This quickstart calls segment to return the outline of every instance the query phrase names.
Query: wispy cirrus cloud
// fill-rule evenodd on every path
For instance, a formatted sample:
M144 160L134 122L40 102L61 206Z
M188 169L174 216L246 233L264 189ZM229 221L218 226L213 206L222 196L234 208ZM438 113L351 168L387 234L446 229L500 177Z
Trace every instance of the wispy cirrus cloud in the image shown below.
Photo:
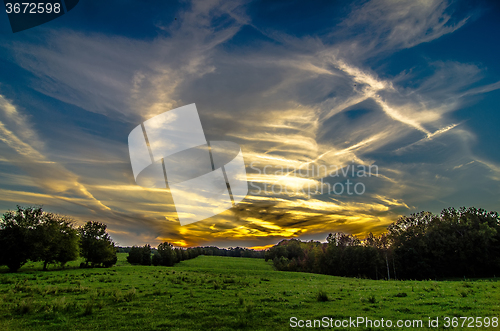
M7 183L19 183L19 188L2 189L7 201L39 201L72 214L81 221L96 218L107 221L114 237L124 244L155 244L165 239L181 246L207 244L264 246L286 237L322 236L329 231L344 231L362 236L369 232L379 233L400 215L424 206L435 208L439 202L447 206L461 200L456 193L472 185L472 172L482 171L479 182L487 184L489 190L497 190L488 180L498 172L494 161L477 158L470 147L474 133L451 115L482 94L497 90L499 83L482 84L484 70L478 65L447 60L429 61L425 65L391 76L372 65L374 61L452 33L466 24L471 15L456 16L453 3L445 1L400 2L374 0L353 5L348 16L320 33L294 37L274 27L258 26L244 2L195 1L175 15L180 19L170 24L156 24L159 32L156 38L141 40L123 36L74 30L46 30L39 36L9 43L8 50L14 54L18 65L33 75L32 87L46 96L74 106L82 113L94 113L122 128L107 138L103 132L88 131L74 123L64 128L54 128L51 139L30 125L30 118L3 97L0 102L5 118L0 130L4 163L21 164L25 174ZM169 192L141 188L135 185L128 162L126 138L130 130L143 120L165 111L196 101L208 140L231 139L242 146L250 181L263 190L259 193L252 192L242 204L222 214L186 227L179 226ZM321 187L338 179L319 174L297 175L296 170L305 166L345 168L353 164L378 166L378 176L362 179L368 189L361 197L307 192L308 187ZM264 189L277 184L289 188L290 192L270 193ZM239 39L247 34L254 47L248 47Z
M453 2L438 0L405 2L401 1L381 0L373 0L355 6L349 17L340 24L341 30L333 34L339 34L342 38L345 34L349 38L344 45L352 45L349 50L371 56L383 52L392 52L397 49L414 47L419 44L432 41L455 31L464 25L471 16L457 17L453 15L454 7ZM477 13L469 13L472 15Z

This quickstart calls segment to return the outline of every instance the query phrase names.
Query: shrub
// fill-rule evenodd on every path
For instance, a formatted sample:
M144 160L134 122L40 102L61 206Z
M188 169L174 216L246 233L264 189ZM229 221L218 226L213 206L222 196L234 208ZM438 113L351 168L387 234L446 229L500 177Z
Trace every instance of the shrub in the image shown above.
M329 299L327 293L323 290L319 290L316 296L317 301L324 302L328 301Z
M31 301L24 300L22 301L16 305L15 310L18 314L22 314L22 315L30 313L32 310L33 312L33 305Z
M84 311L83 315L86 316L91 315L93 311L93 305L94 305L92 301L87 301L84 306Z
M125 293L124 298L125 301L129 302L135 299L136 297L136 289L134 288Z
M250 301L248 302L246 302L245 305L245 309L247 313L253 312L252 311L254 308L254 303Z

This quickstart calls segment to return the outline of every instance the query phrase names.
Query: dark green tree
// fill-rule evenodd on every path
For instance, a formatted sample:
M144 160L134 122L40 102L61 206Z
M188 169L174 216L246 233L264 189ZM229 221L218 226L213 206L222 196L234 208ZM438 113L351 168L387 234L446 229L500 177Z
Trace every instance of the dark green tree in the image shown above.
M152 257L152 264L155 266L159 266L160 264L161 266L162 260L159 253L158 252L154 252L154 253Z
M59 263L62 267L69 261L78 259L79 243L79 239L77 229L75 229L71 220L63 216L51 213L44 212L38 220L37 224L32 233L32 243L34 247L33 252L30 259L34 261L43 261L43 270L47 270L48 264Z
M397 270L401 271L401 278L423 279L449 277L477 277L492 276L500 273L500 219L498 213L480 209L463 207L458 210L452 208L444 209L440 215L433 215L428 212L424 212L401 218L390 226L388 235L391 241L396 261Z
M172 245L171 244L167 242L162 242L164 243L159 244L157 249L161 260L161 265L168 266L173 266L176 261L177 257Z
M78 256L78 236L71 220L63 216L43 211L42 207L24 207L17 206L17 210L8 212L3 215L2 221L0 227L0 248L2 252L0 263L8 266L11 271L16 271L29 260L34 261L43 261L43 270L47 270L48 264L54 263L58 263L63 266L69 261L76 260Z
M151 265L152 262L151 257L151 248L149 244L146 245L142 247L136 246L134 246L130 249L129 254L127 257L127 261L132 264L149 265Z
M127 261L132 264L141 264L142 260L142 247L136 246L132 246L128 253L127 260Z
M93 267L101 265L105 267L109 267L115 264L117 260L116 249L114 243L106 231L107 227L105 224L95 221L89 221L78 229L80 237L80 249L82 257L85 259L85 264Z
M151 257L151 246L148 244L142 248L142 255L141 264L144 265L150 265L152 264Z
M11 272L15 272L30 259L32 258L34 249L34 240L33 232L43 214L42 207L30 207L24 208L17 206L17 211L9 211L3 214L0 226L0 251L1 249L0 262L1 265L7 265Z

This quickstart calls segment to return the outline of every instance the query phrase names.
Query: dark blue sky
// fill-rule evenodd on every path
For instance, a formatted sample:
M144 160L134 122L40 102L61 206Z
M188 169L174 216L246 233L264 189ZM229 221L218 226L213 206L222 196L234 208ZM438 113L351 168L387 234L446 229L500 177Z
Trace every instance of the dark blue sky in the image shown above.
M96 219L106 222L114 239L121 245L156 244L166 239L176 245L265 246L290 237L324 240L328 232L342 231L362 236L371 231L379 233L400 216L424 210L436 212L448 207L473 206L499 211L500 156L498 135L500 88L499 5L492 1L422 1L394 2L386 0L357 1L240 1L102 1L82 0L73 10L48 23L15 34L8 30L6 15L0 17L0 210L4 211L20 205L43 204L47 210L72 216L78 223ZM140 123L163 112L195 102L208 140L230 140L242 146L250 192L244 201L232 209L203 221L181 227L169 191L148 190L134 184L127 145L128 133ZM377 166L377 176L363 177L310 173L303 175L292 169L305 168L341 169ZM345 185L348 179L363 186L363 194L331 193L327 187Z

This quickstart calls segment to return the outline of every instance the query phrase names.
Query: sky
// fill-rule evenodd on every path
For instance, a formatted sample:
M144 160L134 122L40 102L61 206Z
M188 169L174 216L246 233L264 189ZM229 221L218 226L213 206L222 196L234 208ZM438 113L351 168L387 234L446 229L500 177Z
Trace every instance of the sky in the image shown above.
M91 220L107 223L109 234L119 246L157 244L166 241L181 247L204 245L264 248L288 238L324 241L328 233L342 231L362 238L370 232L378 235L401 216L425 210L437 213L448 207L473 206L490 210L500 210L500 162L498 126L500 122L500 42L500 7L495 1L383 0L359 1L152 1L84 0L62 17L17 34L5 28L6 17L1 16L0 33L0 214L20 206L42 205L45 210L69 216L79 225ZM195 102L207 140L227 140L239 144L245 161L249 192L243 201L224 213L181 227L169 189L146 189L136 184L131 167L127 139L130 132L142 122L164 112Z

